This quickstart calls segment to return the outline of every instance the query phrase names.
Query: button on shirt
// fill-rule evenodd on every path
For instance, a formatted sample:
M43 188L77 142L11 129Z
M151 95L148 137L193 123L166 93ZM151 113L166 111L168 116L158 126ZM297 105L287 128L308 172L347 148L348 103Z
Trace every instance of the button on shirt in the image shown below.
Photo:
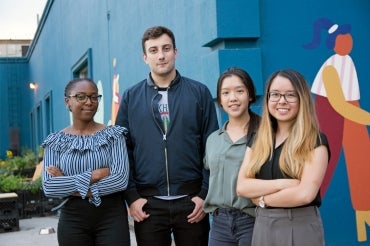
M239 209L248 214L253 215L255 205L248 199L236 196L236 185L238 173L243 160L246 148L247 139L246 135L234 143L230 138L226 131L226 126L228 122L226 122L221 129L214 132L208 137L206 147L206 154L204 160L205 168L210 170L209 190L204 205L205 212L213 212L218 208L234 208Z

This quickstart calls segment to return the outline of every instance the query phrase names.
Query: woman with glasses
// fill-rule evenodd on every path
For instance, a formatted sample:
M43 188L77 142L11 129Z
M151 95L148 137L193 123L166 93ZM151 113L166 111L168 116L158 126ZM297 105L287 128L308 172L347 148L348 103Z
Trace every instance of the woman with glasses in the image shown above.
M92 80L85 78L78 78L69 82L65 89L65 103L67 108L72 114L72 124L64 129L55 133L50 134L43 143L44 153L43 190L47 197L62 197L66 199L60 204L61 210L57 231L59 245L73 246L90 245L130 245L130 240L127 216L127 211L121 193L126 189L128 181L128 159L124 136L125 128L118 126L106 126L94 121L94 116L97 111L100 100L102 96L98 94L98 88Z
M291 245L310 246L325 245L323 227L322 222L318 208L321 204L321 199L319 191L328 163L330 152L326 136L320 132L312 98L306 81L301 74L293 70L281 70L272 74L267 83L261 122L253 144L247 147L244 160L238 176L237 187L238 195L250 198L258 206L256 210L256 218L252 241L252 245L272 245L282 246Z

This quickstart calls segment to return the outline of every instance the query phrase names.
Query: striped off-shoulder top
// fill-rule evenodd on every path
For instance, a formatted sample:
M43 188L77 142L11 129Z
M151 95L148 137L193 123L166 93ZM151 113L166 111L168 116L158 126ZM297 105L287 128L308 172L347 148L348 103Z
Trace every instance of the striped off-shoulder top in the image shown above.
M96 206L100 205L102 196L118 192L127 189L129 166L124 134L125 128L118 126L109 126L90 135L74 135L65 133L62 131L50 134L44 141L42 145L44 149L44 166L42 180L44 192L46 196L59 198L68 197L77 192L78 192L84 200L90 189L92 196L88 198L90 202ZM90 184L91 173L94 169L109 167L110 171L110 175L97 182ZM56 166L62 171L64 176L53 177L44 170L50 166Z

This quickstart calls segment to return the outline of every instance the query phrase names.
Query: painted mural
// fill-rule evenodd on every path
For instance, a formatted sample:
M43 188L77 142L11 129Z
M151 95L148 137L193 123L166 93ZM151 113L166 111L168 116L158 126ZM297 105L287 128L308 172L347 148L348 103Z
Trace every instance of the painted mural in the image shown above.
M367 126L370 125L370 113L361 108L359 101L360 97L360 84L358 80L355 64L350 55L354 42L351 33L351 24L336 24L332 20L325 18L320 18L313 24L313 39L311 43L304 45L305 49L315 49L320 43L322 38L326 38L326 44L327 48L333 51L333 55L328 58L322 65L317 74L312 85L311 91L315 94L315 98L316 108L320 124L321 130L327 135L331 150L331 157L326 174L321 189L321 194L324 199L324 197L336 168L342 150L344 154L352 206L355 212L355 217L357 233L357 241L362 242L367 241L366 228L370 223L370 140ZM320 37L323 30L326 34L325 37Z
M113 60L113 68L114 74L113 72L112 91L112 100L111 115L110 124L114 125L115 123L116 118L117 114L121 99L121 97L119 89L119 75L116 70L116 67L117 61L115 57Z
M116 70L116 65L117 61L115 57L113 60L113 68L114 74L113 72L112 87L112 97L111 110L111 114L109 119L108 122L105 122L104 113L104 105L105 97L103 89L103 84L101 80L97 81L97 85L99 93L103 96L101 101L100 101L98 110L94 118L96 122L102 123L100 124L114 125L121 99L119 88L119 75Z
M101 80L100 79L97 83L97 86L99 94L103 95L102 99L99 103L99 105L96 113L94 117L94 120L99 123L104 124L105 124L104 120L104 95L103 84Z
M355 64L350 55L354 43L350 24L337 24L326 18L319 18L313 25L313 42L304 45L305 49L309 50L317 48L321 42L325 40L327 48L334 53L323 62L314 79L311 90L315 97L316 108L321 129L327 136L330 144L331 152L331 157L321 189L321 195L325 200L325 195L331 182L342 152L344 153L351 201L355 216L357 235L357 242L368 242L367 228L370 224L370 140L367 127L370 123L370 113L361 108L360 101L361 82L358 78ZM112 65L113 71L111 89L103 92L103 83L100 79L98 83L99 91L103 96L96 118L97 122L114 125L121 98L119 76L116 68L118 59L113 58ZM104 119L104 100L109 100L107 93L112 95L111 104L106 101L107 105L108 119Z

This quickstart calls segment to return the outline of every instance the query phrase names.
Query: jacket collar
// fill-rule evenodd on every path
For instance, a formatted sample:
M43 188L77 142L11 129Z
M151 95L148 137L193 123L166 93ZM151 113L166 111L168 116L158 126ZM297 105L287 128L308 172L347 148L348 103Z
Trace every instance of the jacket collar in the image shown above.
M181 79L181 77L180 73L176 70L176 76L172 82L171 80L170 87L171 87L179 83ZM153 87L157 86L156 85L151 75L151 73L149 73L147 80L147 85Z

